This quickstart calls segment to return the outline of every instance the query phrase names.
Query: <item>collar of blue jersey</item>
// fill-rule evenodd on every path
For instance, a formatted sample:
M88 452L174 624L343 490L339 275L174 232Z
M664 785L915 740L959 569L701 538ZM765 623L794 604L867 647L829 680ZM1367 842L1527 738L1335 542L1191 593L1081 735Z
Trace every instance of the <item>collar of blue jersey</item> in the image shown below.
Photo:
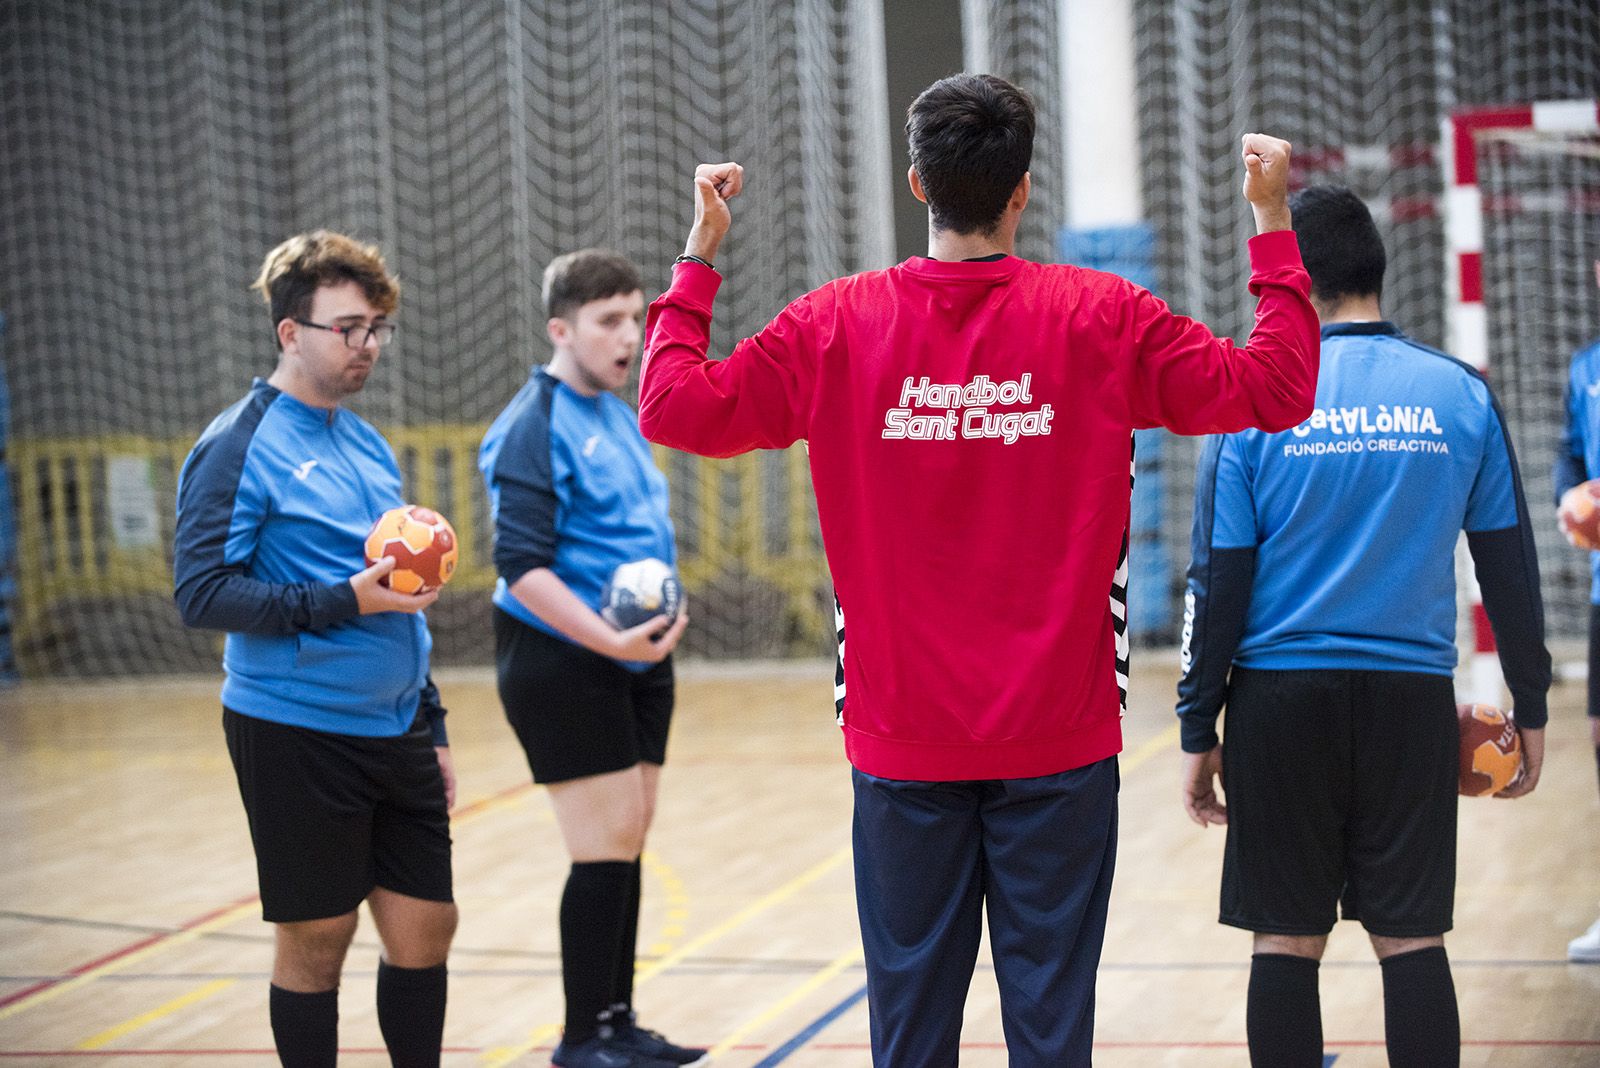
M1323 324L1321 328L1321 337L1325 339L1336 336L1387 335L1398 335L1402 332L1391 322L1383 320L1376 321L1342 322Z
M252 385L253 389L261 390L274 396L276 404L306 423L331 426L338 416L339 408L326 409L307 404L275 386L259 376L254 378Z

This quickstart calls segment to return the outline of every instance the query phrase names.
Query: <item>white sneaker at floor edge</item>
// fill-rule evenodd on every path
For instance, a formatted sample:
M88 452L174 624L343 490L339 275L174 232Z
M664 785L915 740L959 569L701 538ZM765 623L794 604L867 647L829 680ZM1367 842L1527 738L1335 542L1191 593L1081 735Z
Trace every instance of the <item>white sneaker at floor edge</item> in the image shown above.
M1600 963L1600 918L1583 934L1568 943L1568 960L1572 962L1587 963Z

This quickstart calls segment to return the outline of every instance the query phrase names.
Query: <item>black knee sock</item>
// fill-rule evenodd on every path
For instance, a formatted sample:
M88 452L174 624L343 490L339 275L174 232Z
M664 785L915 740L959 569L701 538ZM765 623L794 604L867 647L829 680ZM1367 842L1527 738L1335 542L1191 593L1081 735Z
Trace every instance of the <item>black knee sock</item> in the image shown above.
M560 927L564 993L566 998L565 1041L582 1042L597 1032L600 1014L612 1004L619 942L626 916L633 865L625 861L573 862L560 905Z
M1319 963L1316 959L1282 954L1258 953L1253 955L1247 995L1247 1036L1252 1068L1322 1068L1323 1047L1318 979Z
M613 1010L625 1011L631 1008L642 887L641 862L637 859L632 863L628 895L628 905L623 924L616 965L615 981L610 1006Z
M1460 1064L1460 1029L1458 1009L1449 962L1443 945L1389 956L1381 961L1383 984L1387 1051L1392 1068L1454 1068Z
M269 1013L274 1039L281 1064L287 1068L333 1068L337 1063L338 1041L338 989L315 993L295 993L272 984L270 988Z
M398 967L380 959L377 977L377 1010L379 1026L395 1068L439 1068L448 988L447 966L442 963L433 967L413 969Z
M1597 776L1600 776L1600 745L1596 745L1595 750Z

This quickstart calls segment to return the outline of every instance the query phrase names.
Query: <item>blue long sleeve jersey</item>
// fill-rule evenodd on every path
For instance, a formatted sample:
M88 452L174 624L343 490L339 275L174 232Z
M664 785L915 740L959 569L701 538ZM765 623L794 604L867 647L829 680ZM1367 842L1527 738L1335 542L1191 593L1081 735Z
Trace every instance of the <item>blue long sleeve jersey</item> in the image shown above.
M186 625L226 631L222 703L239 714L337 734L376 737L400 735L409 729L420 707L430 720L436 744L444 745L443 709L428 673L431 638L422 614L390 612L361 616L348 578L363 566L365 535L383 511L402 505L401 478L392 450L379 432L351 412L310 407L257 378L248 395L214 419L188 455L179 478L174 568L176 602Z
M1571 488L1593 477L1600 471L1600 338L1576 352L1571 364L1566 392L1566 421L1560 449L1556 459L1553 479L1556 501ZM1591 603L1600 604L1600 552L1591 552Z
M1409 340L1387 322L1325 325L1316 407L1308 421L1276 435L1253 430L1208 439L1198 469L1178 703L1184 750L1203 753L1217 744L1215 722L1224 703L1230 665L1273 670L1357 669L1452 674L1456 663L1454 547L1464 529L1520 724L1542 728L1551 673L1532 532L1512 446L1494 398L1481 376L1463 363Z
M604 586L618 564L653 557L676 566L675 540L668 504L668 485L639 431L634 411L612 393L584 396L538 367L488 429L479 451L479 466L486 483L494 524L494 559L498 577L492 603L521 621L564 640L572 640L528 609L508 589L531 569L550 568L589 608L599 611ZM632 670L644 671L650 664L617 661Z

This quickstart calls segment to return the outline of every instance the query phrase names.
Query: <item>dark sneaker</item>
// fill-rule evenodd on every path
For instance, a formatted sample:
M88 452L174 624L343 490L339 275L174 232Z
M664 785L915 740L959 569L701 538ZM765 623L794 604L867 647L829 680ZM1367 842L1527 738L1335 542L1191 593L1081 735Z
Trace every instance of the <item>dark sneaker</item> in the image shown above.
M604 1014L599 1033L614 1042L647 1057L677 1066L700 1066L710 1064L709 1052L706 1048L684 1047L672 1043L658 1032L639 1027L631 1009Z
M551 1054L551 1063L559 1068L678 1068L678 1062L652 1057L630 1047L611 1035L600 1034L576 1044L563 1040Z

